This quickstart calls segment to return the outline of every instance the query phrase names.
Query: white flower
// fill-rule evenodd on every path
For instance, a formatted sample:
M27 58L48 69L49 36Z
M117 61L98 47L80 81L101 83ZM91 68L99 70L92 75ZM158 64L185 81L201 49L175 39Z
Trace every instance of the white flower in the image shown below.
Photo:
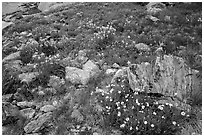
M117 109L120 109L120 107L117 107Z
M154 124L151 124L151 127L154 127Z
M156 115L156 112L153 112L153 115Z
M181 112L181 115L184 116L185 116L185 112Z
M140 128L136 127L136 131L137 130Z
M147 101L146 104L147 108L149 105L149 103Z
M163 119L166 119L164 118L166 117L162 116Z
M121 116L121 112L118 112L118 116L120 117Z
M174 104L169 104L170 107L174 106L172 105Z
M122 91L118 91L119 95L121 92Z
M146 106L142 106L142 109L146 108L144 107Z
M129 121L129 117L128 118L127 116L126 121Z
M121 102L121 105L124 105L124 102Z
M157 107L161 110L163 110L163 107L160 105Z
M136 101L137 105L139 102L137 98Z
M108 97L110 96L106 96L106 99L110 98Z
M147 123L147 121L144 121L145 126Z
M128 99L126 99L126 102L128 102Z
M171 123L174 125L176 125L176 122L174 121Z
M123 124L119 126L121 127L119 128L124 128L125 126L125 124Z
M130 131L131 130L134 128L130 127Z
M111 101L113 101L111 97L110 100Z

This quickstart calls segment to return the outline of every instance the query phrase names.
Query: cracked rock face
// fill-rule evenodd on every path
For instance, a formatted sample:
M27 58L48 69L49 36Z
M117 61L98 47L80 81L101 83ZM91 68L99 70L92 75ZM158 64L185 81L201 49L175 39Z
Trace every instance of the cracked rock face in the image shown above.
M24 127L24 131L27 133L36 132L42 127L45 122L46 122L51 118L52 114L53 113L50 112L40 115L37 119L30 122Z

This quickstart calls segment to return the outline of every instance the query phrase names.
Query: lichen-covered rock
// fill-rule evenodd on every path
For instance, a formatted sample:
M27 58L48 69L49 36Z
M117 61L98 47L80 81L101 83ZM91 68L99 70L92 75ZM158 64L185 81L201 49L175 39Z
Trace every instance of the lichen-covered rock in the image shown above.
M66 80L69 81L74 84L85 84L83 85L87 84L90 77L89 72L85 72L84 70L74 67L66 67Z
M46 105L42 107L41 106L40 111L46 112L50 112L56 109L53 105Z
M79 122L82 122L84 119L83 115L79 112L80 111L76 109L72 112L71 117L75 119Z
M62 87L65 83L64 79L62 79L56 76L50 76L50 79L48 85L54 88L55 90L60 91Z
M160 2L150 2L146 5L147 11L149 14L153 14L153 15L161 11L163 11L161 10L165 8L165 4L164 4Z
M49 121L49 120L52 116L52 112L48 112L48 113L43 114L38 117L37 120L34 120L28 123L24 128L25 133L37 132L43 125L45 123L48 121Z
M31 108L28 108L20 110L21 114L27 118L27 119L31 119L34 115L35 114L35 110Z
M97 65L95 65L92 61L88 61L83 65L83 69L81 69L74 67L66 67L66 80L69 81L74 84L81 84L86 85L89 81L92 78L96 76L100 73L100 71Z
M184 103L186 103L187 99L191 98L192 94L196 92L202 91L202 80L197 75L198 72L189 68L185 63L185 61L181 58L169 55L163 55L165 56L160 56L156 58L156 60L155 64L145 63L138 64L134 64L128 67L124 67L118 70L113 77L111 83L115 83L118 77L127 77L131 88L134 91L140 92L155 93L159 93L165 96L169 96L173 98L175 98Z
M17 116L21 113L20 112L17 106L13 105L12 104L7 102L3 102L2 107L2 109L6 117L11 116Z
M2 95L2 102L11 102L12 100L13 94L5 94L7 95Z
M145 52L146 52L150 51L150 47L147 45L143 43L139 43L134 46L140 51Z
M93 61L90 60L88 61L83 65L83 69L84 71L89 73L91 78L92 77L93 77L97 75L97 73L98 75L100 71L98 67Z
M20 51L13 53L5 57L2 61L3 63L7 61L14 60L16 60L20 58Z
M21 108L28 108L34 106L36 106L36 103L35 102L21 101L22 102L17 102L17 106Z
M19 80L21 80L21 82L23 82L28 83L28 84L36 78L39 74L38 72L32 72L28 73L23 73L18 76Z

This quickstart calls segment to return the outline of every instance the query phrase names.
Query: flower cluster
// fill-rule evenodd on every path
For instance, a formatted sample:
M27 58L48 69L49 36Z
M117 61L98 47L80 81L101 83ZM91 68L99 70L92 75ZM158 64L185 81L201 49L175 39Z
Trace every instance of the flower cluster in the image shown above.
M180 131L180 125L182 121L180 121L186 117L186 112L176 109L173 105L168 103L164 104L158 103L157 99L150 96L142 95L141 93L132 91L129 85L128 80L124 77L118 78L116 83L111 84L111 90L108 92L101 92L98 98L102 105L105 109L103 114L104 114L106 120L109 121L109 126L115 127L121 130L125 134L175 134Z

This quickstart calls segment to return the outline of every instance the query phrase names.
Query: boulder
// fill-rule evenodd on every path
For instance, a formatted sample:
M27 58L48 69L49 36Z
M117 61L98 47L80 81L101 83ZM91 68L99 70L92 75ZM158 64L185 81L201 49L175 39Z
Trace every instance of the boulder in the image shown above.
M74 84L81 84L86 85L89 81L92 78L97 76L100 72L100 71L97 65L95 65L92 61L88 61L83 65L83 69L81 69L74 67L66 67L66 80L69 81Z
M97 75L98 73L99 75L100 69L98 67L93 61L90 60L86 62L83 66L83 70L88 73L89 73L90 77L93 77Z
M20 51L13 53L5 57L2 61L3 63L9 61L13 60L17 60L20 59Z
M15 23L11 22L8 22L2 21L2 31L5 27L6 28L11 25Z
M19 115L20 113L20 112L17 106L13 105L12 104L7 102L3 102L2 107L2 111L3 111L5 116L7 117L10 116L14 116L14 117Z
M56 76L50 76L50 79L48 85L55 89L56 91L60 91L65 83L64 79L62 79Z
M36 78L39 74L38 72L30 72L28 73L23 73L18 76L19 80L21 80L21 82L24 82L28 84Z
M143 43L139 43L134 46L140 51L145 52L151 51L150 50L149 46Z
M27 119L31 119L34 115L35 114L35 110L31 108L28 108L20 110L21 114L27 118Z
M42 11L43 12L44 12L58 8L58 7L68 5L72 3L73 2L40 2L39 6L38 4L38 9Z
M48 113L43 114L38 117L37 120L34 120L28 123L24 128L25 133L37 132L44 124L45 123L50 120L50 119L52 116L52 112L48 112Z
M164 4L160 2L149 2L146 6L147 11L148 13L153 15L161 11L166 7L165 4Z
M177 102L181 101L179 102L181 103L173 103L178 104L177 108L183 108L184 104L186 105L188 99L194 95L198 96L203 94L201 93L202 89L202 81L200 76L199 78L200 72L199 71L191 69L190 67L186 65L184 60L182 58L170 55L163 55L165 56L160 56L156 57L156 60L154 64L149 64L151 63L144 62L140 64L132 64L132 65L128 67L124 67L118 70L113 77L111 81L111 83L116 83L116 78L121 77L125 77L128 79L129 83L130 86L133 91L141 92L154 93L159 93L165 96L168 96L177 99ZM184 108L188 108L190 107L186 107Z
M2 95L2 102L11 102L13 97L13 94L5 94L7 95Z
M36 103L34 102L23 101L21 102L17 102L17 106L21 108L28 108L34 106L36 106Z
M88 82L90 78L89 72L87 72L81 69L74 67L66 67L66 80L74 84L81 84L86 85Z
M50 112L56 109L53 105L46 105L42 107L41 106L40 111L46 112Z
M80 110L75 109L74 110L71 115L71 117L75 119L79 122L82 122L84 119L83 115L78 111Z

